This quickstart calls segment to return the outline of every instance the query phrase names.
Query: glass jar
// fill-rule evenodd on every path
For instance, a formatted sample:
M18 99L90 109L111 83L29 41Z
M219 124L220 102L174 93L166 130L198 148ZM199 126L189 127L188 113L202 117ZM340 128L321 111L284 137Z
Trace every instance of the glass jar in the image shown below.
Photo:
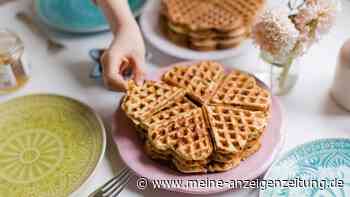
M261 60L262 58L265 68L265 74L261 74L259 78L263 81L270 87L272 94L279 96L282 96L288 94L295 86L299 77L300 57L291 59L287 59L287 61L283 63L276 61L262 53L261 56Z
M28 69L25 63L24 58L24 46L22 40L14 33L8 30L0 30L0 94L4 94L13 92L19 89L25 85L29 79Z

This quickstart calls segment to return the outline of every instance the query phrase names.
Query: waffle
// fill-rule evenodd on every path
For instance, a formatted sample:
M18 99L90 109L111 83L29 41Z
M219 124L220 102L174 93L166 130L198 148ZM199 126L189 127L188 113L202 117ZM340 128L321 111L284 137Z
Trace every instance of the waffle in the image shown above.
M241 161L247 159L261 148L261 139L267 126L270 110L271 97L269 92L258 85L255 78L243 72L234 71L225 76L222 65L209 61L203 61L189 66L185 65L179 65L172 68L162 76L162 82L146 81L143 85L139 86L130 81L127 94L121 106L129 118L133 120L138 131L143 139L145 152L149 157L172 167L183 173L196 173L221 172L229 170L239 165Z
M189 41L189 47L196 50L201 51L210 51L218 49L225 49L238 47L246 38L244 35L243 36L233 37L234 38L218 39L193 39Z
M188 47L197 50L206 51L230 48L238 47L242 41L248 38L252 27L258 14L261 12L265 4L265 0L194 0L190 1L184 0L162 0L161 19L161 25L167 37L178 45Z
M238 47L243 41L247 39L248 35L246 28L243 26L233 31L225 33L218 33L214 31L208 31L198 32L188 31L180 26L176 26L172 24L163 24L162 30L164 35L170 40L177 45L182 47L191 48L195 50L206 51L211 51L221 49L225 49Z
M170 154L166 154L166 152L161 152L157 151L149 141L146 141L144 145L144 149L147 155L152 159L159 160L163 160L167 161L171 159Z
M251 27L255 21L257 17L262 11L264 8L266 4L266 0L218 0L219 4L218 5L225 9L235 13L241 16L243 16L244 22L247 26L247 27Z
M199 108L179 116L174 120L170 122L167 126L160 126L159 128L155 127L149 130L148 134L148 138L157 150L164 151L171 150L180 157L185 160L192 160L196 161L205 160L211 155L212 151L212 146L207 126L204 119L202 110Z
M171 104L171 99L175 99L179 97L184 97L184 93L180 88L170 86L164 83L159 83L152 81L147 81L141 86L137 86L133 81L129 81L128 86L127 94L123 101L122 105L122 109L126 112L127 116L136 124L139 124L144 121L150 118L154 114Z
M247 143L247 145L244 149L241 154L242 160L245 160L246 159L255 153L260 149L261 145L260 139L256 140L254 140Z
M262 112L254 112L246 110L240 109L235 108L230 106L204 106L207 113L207 117L210 124L215 151L219 153L226 154L238 153L242 151L245 147L249 138L252 138L256 135L258 135L263 132L266 126L266 120L260 117L264 117Z
M232 71L225 79L219 88L211 99L211 104L226 104L234 106L240 106L246 109L253 110L258 110L267 112L270 106L271 98L270 93L256 84L256 80L251 76L245 73L238 71Z
M177 86L186 89L190 97L197 102L203 104L208 102L217 88L222 78L224 73L222 65L215 62L209 61L203 61L188 67L182 66L177 66L172 69L163 75L162 79L169 84Z
M165 124L176 117L178 115L192 110L198 107L195 104L185 97L181 97L173 103L167 108L157 113L150 118L143 122L142 125L143 128L148 129L152 127L154 127Z
M197 165L189 166L185 165L177 160L173 159L175 160L172 160L172 162L177 170L178 170L183 173L206 173L207 171L207 169L205 165Z
M201 160L193 161L195 160L185 160L176 154L171 155L173 156L173 160L177 160L176 161L184 166L190 167L197 166L205 166L209 163L209 159Z
M236 158L240 158L241 154L241 152L228 154L224 154L216 152L215 151L212 157L212 160L217 162L224 163L231 163L236 160L238 159Z
M221 32L231 31L242 26L243 24L243 20L242 16L238 15L230 10L224 9L219 5L210 1L196 0L186 1L188 0L163 0L162 3L163 9L162 14L170 21L175 24L182 25L192 31L199 31L203 30L212 29Z
M240 27L237 28L231 31L225 32L219 32L211 29L199 31L192 31L182 25L175 24L163 17L162 20L163 20L162 24L163 28L169 29L175 33L180 35L185 36L189 39L209 39L207 38L213 39L217 39L221 38L224 39L236 37L241 36L246 36L247 34L246 28L244 26Z
M229 163L215 162L215 161L209 164L207 168L209 172L223 172L233 169L233 168L238 166L240 164L241 160L239 157L237 158L235 158L237 159Z
M186 87L190 84L189 80L185 80L184 77L188 68L186 65L177 65L179 66L175 66L172 68L162 76L162 80L169 84L170 85L182 87Z

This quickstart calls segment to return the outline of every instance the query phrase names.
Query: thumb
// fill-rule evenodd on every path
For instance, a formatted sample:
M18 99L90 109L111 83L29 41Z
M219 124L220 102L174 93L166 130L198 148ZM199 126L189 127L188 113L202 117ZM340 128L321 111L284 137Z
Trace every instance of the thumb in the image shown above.
M123 56L119 53L114 53L113 56L110 52L106 52L102 55L101 60L103 67L103 79L106 86L112 90L119 91L125 91L127 86L126 82L123 78L123 76L119 73L122 62L122 60Z
M130 64L131 68L132 66L133 74L132 79L138 83L140 83L144 80L144 76L145 76L144 72L142 68L142 66L144 63L144 59L138 57L132 56Z

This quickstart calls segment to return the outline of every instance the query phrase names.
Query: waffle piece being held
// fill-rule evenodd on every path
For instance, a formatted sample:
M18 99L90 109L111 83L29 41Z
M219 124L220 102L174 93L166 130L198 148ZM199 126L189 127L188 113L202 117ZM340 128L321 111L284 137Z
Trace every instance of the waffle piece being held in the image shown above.
M164 83L160 83L152 81L145 81L142 86L137 86L134 81L129 81L128 86L127 93L124 99L122 104L122 108L126 114L134 123L138 125L148 119L154 114L160 111L168 106L172 104L172 102L178 98L183 97L184 93L182 89L175 87L170 86Z

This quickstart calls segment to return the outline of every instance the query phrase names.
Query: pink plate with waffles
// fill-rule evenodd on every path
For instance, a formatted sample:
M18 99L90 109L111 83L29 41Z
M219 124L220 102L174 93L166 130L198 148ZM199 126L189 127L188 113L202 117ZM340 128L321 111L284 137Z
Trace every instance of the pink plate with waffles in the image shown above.
M116 112L113 123L113 139L117 146L121 157L125 163L136 175L152 180L182 180L182 185L178 185L170 188L162 188L171 191L195 194L211 194L236 189L232 187L233 180L250 180L255 179L265 173L280 151L283 145L284 139L284 134L282 128L282 109L278 98L273 95L272 100L271 117L267 128L262 138L261 147L258 152L251 156L237 167L227 172L202 174L182 174L174 170L169 167L152 160L144 153L142 142L132 122L126 116L120 107ZM160 73L150 73L147 79L154 80L160 80L162 74L177 64L161 69ZM203 182L206 184L192 185L194 179L196 183ZM193 64L193 62L178 63L182 65L189 64ZM232 69L225 69L228 72Z

